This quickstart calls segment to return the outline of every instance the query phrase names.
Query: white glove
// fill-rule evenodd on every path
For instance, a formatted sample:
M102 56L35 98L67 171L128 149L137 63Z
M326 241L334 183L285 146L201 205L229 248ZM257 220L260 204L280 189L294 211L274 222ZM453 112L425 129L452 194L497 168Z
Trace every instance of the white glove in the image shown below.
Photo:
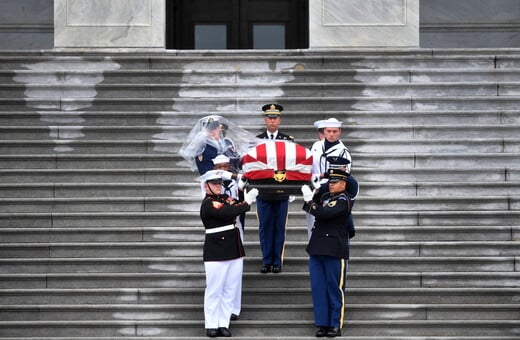
M255 202L256 202L256 197L258 196L259 192L257 188L254 188L249 191L244 193L244 199L247 204L250 205Z
M315 190L320 188L320 175L318 174L313 174L311 180L312 184Z
M306 202L311 201L313 196L313 192L308 185L303 185L301 188L301 193L302 191L304 201Z
M238 189L242 191L243 191L244 188L247 182L247 179L242 176L241 176L239 180L237 181L238 183Z

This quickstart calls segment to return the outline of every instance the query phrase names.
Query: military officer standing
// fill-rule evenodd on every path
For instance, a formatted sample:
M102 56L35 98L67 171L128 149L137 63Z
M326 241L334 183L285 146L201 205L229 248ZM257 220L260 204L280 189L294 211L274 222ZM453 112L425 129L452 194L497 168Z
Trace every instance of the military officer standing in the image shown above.
M318 194L314 195L313 190L307 185L302 186L303 197L305 202L302 209L316 217L311 237L306 249L309 256L309 267L315 324L318 329L315 337L332 337L341 336L341 330L343 325L347 266L349 255L349 245L348 216L351 212L351 201L346 191L348 173L338 169L330 169L328 173L328 193L321 196Z
M260 271L262 273L279 273L282 271L283 257L283 252L285 241L285 231L288 213L289 195L274 193L261 193L258 198L257 203L257 210L259 222L259 237L262 254L262 265ZM283 133L278 130L281 120L280 114L283 108L280 104L267 104L262 107L264 114L264 119L266 126L266 131L256 137L263 139L293 141L293 137Z
M205 228L205 239L203 249L203 256L206 278L206 284L204 300L204 311L206 334L209 338L219 336L230 337L229 325L234 305L237 290L242 279L244 250L239 231L236 225L236 219L240 214L250 210L250 206L255 200L258 193L258 189L252 189L244 195L244 202L238 201L222 193L222 170L210 170L201 177L201 181L205 183L206 196L202 202L200 210L201 219Z

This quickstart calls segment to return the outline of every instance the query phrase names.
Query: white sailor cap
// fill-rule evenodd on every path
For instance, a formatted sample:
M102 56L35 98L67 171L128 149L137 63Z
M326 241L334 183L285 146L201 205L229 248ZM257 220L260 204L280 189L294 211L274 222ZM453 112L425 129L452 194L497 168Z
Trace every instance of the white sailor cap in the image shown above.
M340 128L342 124L342 122L337 120L336 118L331 118L324 120L320 120L314 123L314 126L319 129L324 128L330 127L331 128Z
M321 125L324 120L317 120L319 121L315 121L313 124L313 125L316 129L320 129L322 128Z
M230 162L230 158L224 155L221 154L217 156L212 160L213 164L217 164L228 163Z
M205 182L216 183L221 183L222 181L222 171L218 170L211 170L207 172L200 177L201 182L207 183Z

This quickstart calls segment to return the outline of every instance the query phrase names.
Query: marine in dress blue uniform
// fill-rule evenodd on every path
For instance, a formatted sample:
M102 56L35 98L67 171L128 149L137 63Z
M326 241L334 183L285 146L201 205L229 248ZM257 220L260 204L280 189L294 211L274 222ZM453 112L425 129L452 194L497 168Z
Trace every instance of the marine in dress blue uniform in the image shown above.
M262 254L262 266L260 270L261 273L281 273L283 262L283 255L285 240L285 231L288 213L289 195L270 193L260 193L257 200L257 210L259 222L259 237ZM278 131L280 123L280 113L284 108L278 104L267 104L262 107L264 113L264 117L267 130L256 137L264 139L294 141L293 137Z
M309 262L309 268L315 324L318 329L316 337L331 337L340 336L343 325L347 266L349 255L349 241L348 216L351 212L351 200L346 190L349 173L338 169L330 169L328 173L328 181L329 191L323 194L319 192L314 194L306 184L302 188L305 202L302 209L316 217L310 240L306 248L306 252L310 255Z

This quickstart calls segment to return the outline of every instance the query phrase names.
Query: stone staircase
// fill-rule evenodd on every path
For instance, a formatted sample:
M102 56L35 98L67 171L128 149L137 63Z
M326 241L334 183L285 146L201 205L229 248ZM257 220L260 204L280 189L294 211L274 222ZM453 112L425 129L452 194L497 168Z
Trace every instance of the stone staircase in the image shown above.
M520 339L520 50L451 50L399 49L331 51L257 51L110 53L41 51L37 52L4 51L0 57L0 339L205 339L203 320L204 271L201 258L203 230L198 214L200 200L197 179L176 152L196 120L210 113L220 114L254 133L262 131L261 105L274 100L284 105L283 126L301 145L310 146L317 136L311 122L333 116L345 122L342 138L353 152L353 173L360 182L360 195L354 211L357 229L349 263L345 339L478 339L483 340ZM243 309L240 319L231 323L231 331L236 339L315 339L307 267L305 220L300 197L290 206L284 272L279 275L258 274L260 259L256 220L252 212L247 216Z

